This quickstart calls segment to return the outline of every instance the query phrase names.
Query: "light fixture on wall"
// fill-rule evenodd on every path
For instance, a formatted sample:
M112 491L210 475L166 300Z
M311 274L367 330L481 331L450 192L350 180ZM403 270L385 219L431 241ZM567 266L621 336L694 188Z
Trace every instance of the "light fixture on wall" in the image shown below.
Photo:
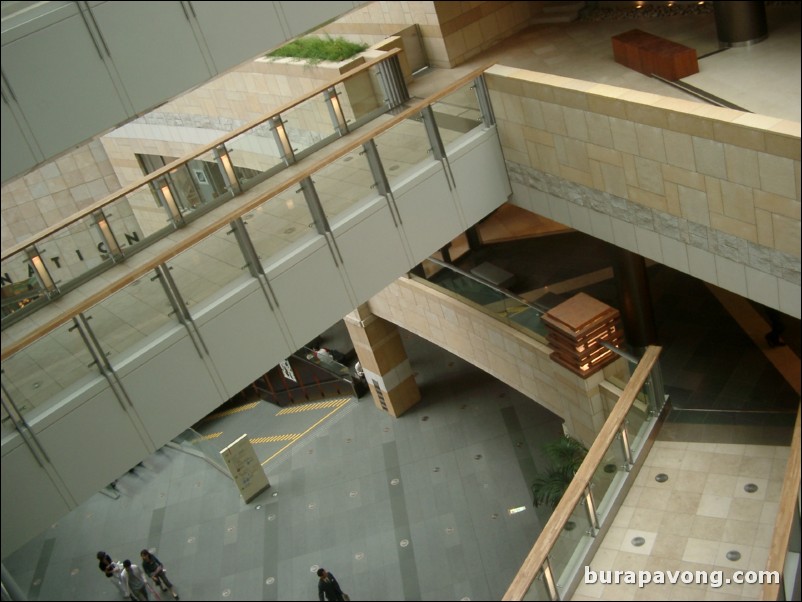
M45 292L48 296L52 296L53 294L58 292L54 282L45 264L40 252L34 245L26 249L26 253L36 276Z
M338 133L342 136L348 133L348 128L338 93L335 87L331 87L324 91L324 95L331 119L334 126Z
M122 251L112 231L105 215L102 210L94 213L93 218L100 232L106 248L114 260L122 257Z
M157 190L164 206L168 211L173 224L177 227L183 224L183 218L175 200L169 180L166 178L162 178L157 185Z
M295 162L294 154L284 123L279 114L270 119L270 129L272 130L280 152L284 162L288 165Z
M234 171L233 165L227 147L223 144L222 144L214 149L214 153L215 157L222 168L228 187L235 193L241 192L241 187Z

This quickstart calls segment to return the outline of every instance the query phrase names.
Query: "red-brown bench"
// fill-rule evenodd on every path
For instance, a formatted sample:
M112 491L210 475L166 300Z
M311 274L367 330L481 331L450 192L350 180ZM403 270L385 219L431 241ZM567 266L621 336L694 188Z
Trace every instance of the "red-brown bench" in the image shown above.
M612 37L612 44L615 61L634 70L649 75L653 74L672 81L680 79L699 72L697 57L694 49L682 45L659 37L637 29L634 29Z

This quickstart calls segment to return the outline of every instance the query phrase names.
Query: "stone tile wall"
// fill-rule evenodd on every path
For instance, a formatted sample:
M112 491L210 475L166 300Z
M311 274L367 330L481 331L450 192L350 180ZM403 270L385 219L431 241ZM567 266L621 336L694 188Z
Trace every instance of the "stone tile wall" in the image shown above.
M800 123L762 116L593 83L496 65L488 71L487 79L517 205L784 312L800 318Z

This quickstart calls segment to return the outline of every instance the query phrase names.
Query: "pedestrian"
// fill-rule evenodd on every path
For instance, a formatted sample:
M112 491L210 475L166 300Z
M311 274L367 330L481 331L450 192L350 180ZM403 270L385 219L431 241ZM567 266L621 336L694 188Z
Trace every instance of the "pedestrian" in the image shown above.
M149 600L147 589L146 575L138 565L133 564L127 559L123 561L123 570L121 574L121 580L128 596L132 600L136 600L145 601Z
M121 563L113 561L109 554L103 551L98 551L96 557L99 562L99 568L104 574L108 578L112 580L123 598L128 598L128 596L120 578L123 568Z
M179 596L175 591L172 584L168 578L163 565L157 557L146 549L141 550L142 567L147 575L151 577L156 585L160 587L162 592L167 592L169 590L175 600L179 600Z
M342 591L339 584L333 574L329 573L322 566L317 572L319 579L318 587L319 599L322 602L325 600L332 601L349 601L350 597Z
M770 307L766 307L766 311L771 329L764 337L771 348L785 346L786 344L782 336L785 330L785 325L783 322L780 312Z

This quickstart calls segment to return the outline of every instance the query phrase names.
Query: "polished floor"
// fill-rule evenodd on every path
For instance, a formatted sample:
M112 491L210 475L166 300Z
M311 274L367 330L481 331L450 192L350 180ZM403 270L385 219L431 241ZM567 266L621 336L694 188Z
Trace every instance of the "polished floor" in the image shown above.
M316 597L316 566L329 568L354 600L500 599L537 534L543 519L532 509L528 483L542 463L540 444L560 434L559 420L535 404L450 354L408 334L403 339L423 394L423 402L397 421L376 409L371 400L331 399L331 404L280 416L276 407L262 403L199 423L210 456L242 434L264 441L253 444L273 487L246 506L229 478L198 457L165 447L120 479L118 500L100 493L2 562L31 600L115 600L116 590L97 570L95 553L102 548L116 559L135 558L142 547L152 548L164 563L183 600L304 600ZM756 306L746 324L705 285L661 266L650 267L658 329L665 348L663 367L673 409L661 434L661 446L687 454L691 444L736 446L705 451L739 456L787 443L799 394L798 381L790 383L775 361L799 366L798 320L789 324L787 348L769 349L759 334L767 323ZM639 27L654 32L680 32L691 46L693 31L710 47L711 20L683 17L664 20L533 27L495 52L499 62L670 95L685 94L613 63L607 45L612 31ZM799 121L799 4L769 12L774 29L768 42L748 49L732 49L704 59L694 85L746 108ZM514 241L486 248L528 281L527 289L575 278L599 298L615 298L614 284L608 280L582 282L582 276L607 267L601 257L574 241L575 255L561 254L560 235L531 242ZM723 497L721 489L740 482L694 476L698 505L689 515L718 519L726 530L748 517L723 513L721 508L702 504L703 495ZM715 566L711 542L688 531L684 542L656 540L651 550L671 549L666 558ZM642 528L627 510L617 524L620 553L629 529ZM442 85L435 70L419 79L419 88ZM333 347L347 345L336 327L326 335ZM780 107L764 105L760 97L772 89L771 99L786 98ZM766 51L770 65L745 61ZM598 588L579 593L590 598L606 597ZM753 592L741 590L726 599L753 598ZM771 479L775 479L775 460L782 452L772 449ZM651 483L636 483L641 495ZM766 480L766 496L777 487Z

